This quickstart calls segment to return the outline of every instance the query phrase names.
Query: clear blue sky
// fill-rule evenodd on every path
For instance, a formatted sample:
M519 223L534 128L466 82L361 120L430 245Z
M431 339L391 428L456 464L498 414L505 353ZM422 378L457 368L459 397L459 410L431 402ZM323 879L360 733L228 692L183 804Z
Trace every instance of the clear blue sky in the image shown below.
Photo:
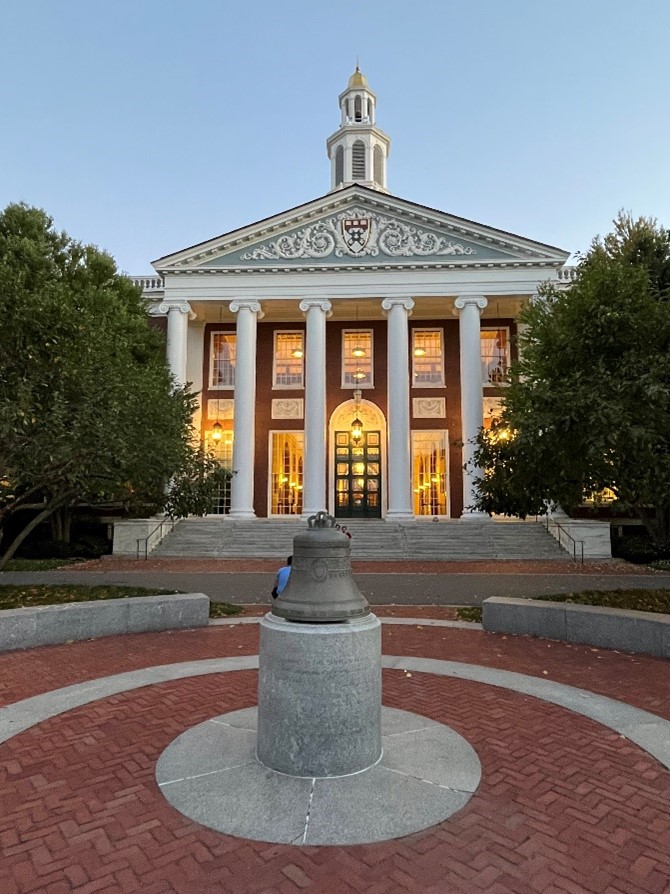
M341 1L305 0L113 0L0 0L0 208L15 200L44 207L69 234L107 249L126 273L149 273L151 260L327 193L330 180L324 140L339 124L337 100L360 55L360 66L378 97L378 123L392 138L388 183L392 194L572 251L585 250L596 233L604 233L620 207L670 225L670 0L505 0Z

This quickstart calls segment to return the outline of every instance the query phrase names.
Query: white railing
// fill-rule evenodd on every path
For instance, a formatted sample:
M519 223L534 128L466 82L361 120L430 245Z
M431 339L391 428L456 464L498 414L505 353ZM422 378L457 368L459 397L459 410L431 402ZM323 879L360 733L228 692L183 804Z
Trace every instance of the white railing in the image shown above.
M560 268L557 271L557 277L560 283L568 284L573 282L577 279L578 269L576 266L570 266L566 267Z
M164 282L162 277L158 276L140 276L142 277L131 276L130 278L134 285L142 287L143 292L162 291L164 288Z

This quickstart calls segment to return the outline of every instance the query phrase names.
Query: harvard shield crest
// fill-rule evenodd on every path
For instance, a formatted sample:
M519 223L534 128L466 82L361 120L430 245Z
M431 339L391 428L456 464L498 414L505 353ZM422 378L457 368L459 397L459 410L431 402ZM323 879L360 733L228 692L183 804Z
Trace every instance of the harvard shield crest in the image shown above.
M346 218L342 220L342 231L345 244L348 250L353 254L359 254L363 253L370 237L371 227L371 218Z

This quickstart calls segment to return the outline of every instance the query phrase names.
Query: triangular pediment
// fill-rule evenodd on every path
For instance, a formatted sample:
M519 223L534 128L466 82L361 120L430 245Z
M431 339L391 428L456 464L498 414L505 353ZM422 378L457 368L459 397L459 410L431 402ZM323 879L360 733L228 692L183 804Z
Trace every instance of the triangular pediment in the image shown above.
M160 259L153 264L160 273L187 271L293 270L303 268L401 267L424 266L493 266L510 263L562 265L569 256L567 252L394 197L356 186L330 194L307 204Z

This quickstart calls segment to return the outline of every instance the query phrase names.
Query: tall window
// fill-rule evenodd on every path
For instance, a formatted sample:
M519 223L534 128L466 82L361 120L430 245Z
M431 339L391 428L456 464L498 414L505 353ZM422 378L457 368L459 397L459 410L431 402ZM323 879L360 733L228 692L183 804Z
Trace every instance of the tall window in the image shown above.
M499 385L505 382L510 363L509 328L481 328L481 352L482 380L484 385Z
M271 499L270 514L275 515L300 515L302 511L304 433L292 431L290 432L272 432L271 437Z
M357 95L354 100L355 120L357 122L361 122L362 118L362 102L361 97Z
M365 145L360 139L353 143L352 152L352 180L366 180L366 163L365 154L366 152Z
M282 332L278 330L275 334L274 357L274 375L273 382L275 388L302 388L304 384L304 354L303 331Z
M211 340L210 371L210 388L235 388L236 335L231 333L213 333Z
M232 457L234 433L232 429L224 429L220 432L221 437L216 439L212 437L212 429L205 433L205 446L208 452L212 453L215 457L225 468L232 470ZM229 477L225 482L219 485L209 513L225 515L230 513L230 488L231 480Z
M412 436L414 513L418 516L447 516L447 498L448 488L446 455L447 431L413 431Z
M413 328L412 335L413 385L417 387L440 387L444 385L443 329L423 329Z
M360 330L344 330L342 338L342 388L364 388L373 386L373 335L372 330Z

